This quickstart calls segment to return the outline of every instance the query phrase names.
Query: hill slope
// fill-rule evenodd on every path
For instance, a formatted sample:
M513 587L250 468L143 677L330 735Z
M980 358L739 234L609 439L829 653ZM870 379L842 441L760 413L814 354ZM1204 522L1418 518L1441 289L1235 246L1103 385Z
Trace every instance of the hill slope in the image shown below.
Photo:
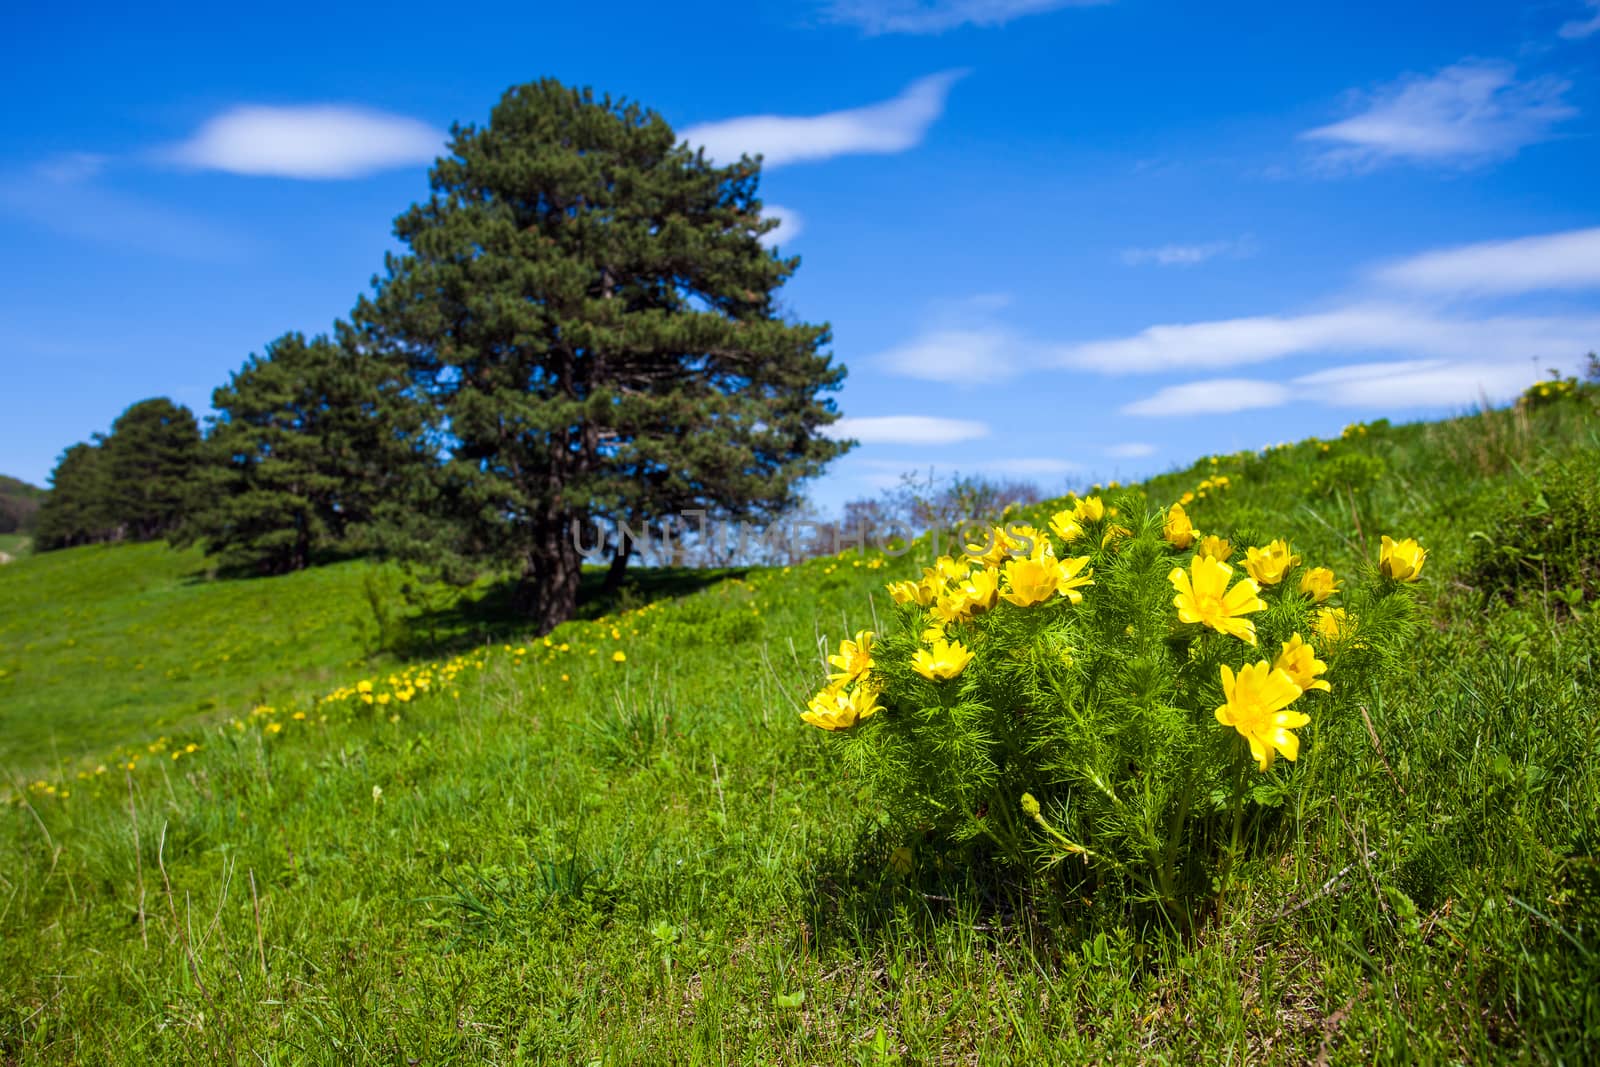
M507 642L408 667L335 669L349 653L318 649L271 704L226 715L106 756L61 761L2 810L0 1055L14 1059L164 1061L275 1057L304 1061L798 1062L1371 1061L1378 1058L1587 1060L1600 1044L1599 720L1594 655L1600 632L1582 584L1565 611L1543 590L1559 554L1518 555L1517 519L1565 505L1539 481L1558 461L1600 471L1600 420L1586 397L1539 411L1352 432L1347 439L1209 460L1138 487L1162 504L1222 472L1232 487L1193 503L1197 524L1255 540L1286 535L1307 555L1347 572L1371 558L1378 533L1403 532L1428 544L1432 615L1403 684L1370 707L1372 748L1332 822L1275 828L1286 862L1253 862L1200 931L1185 939L1079 900L1029 901L999 871L945 866L931 853L900 875L873 806L794 707L822 676L816 641L876 626L886 580L913 575L925 560L846 557L724 580L690 596L563 627L546 642ZM211 587L133 593L149 623L94 640L123 660L177 662L200 635L171 629L156 599L188 607L239 593ZM30 673L67 672L66 627L33 638L9 608L4 708ZM333 632L339 595L283 585L267 616L304 615L307 648ZM29 570L29 581L57 583L62 619L91 621L104 607L69 575ZM1484 539L1515 564L1505 587L1481 588ZM108 738L85 712L54 728L58 745ZM18 719L49 720L44 700Z

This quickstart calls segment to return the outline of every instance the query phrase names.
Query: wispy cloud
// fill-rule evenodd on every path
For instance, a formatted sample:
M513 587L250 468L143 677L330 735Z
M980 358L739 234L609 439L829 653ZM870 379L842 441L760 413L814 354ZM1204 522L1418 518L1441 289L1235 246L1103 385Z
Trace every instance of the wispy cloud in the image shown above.
M1339 171L1366 171L1391 162L1470 166L1510 156L1526 146L1549 138L1554 125L1579 113L1563 99L1570 83L1549 76L1518 82L1514 66L1500 61L1466 59L1429 76L1407 76L1370 94L1358 96L1359 110L1348 118L1304 132L1301 138L1329 146L1318 159L1323 168Z
M1461 409L1481 402L1500 403L1517 395L1543 373L1533 362L1520 360L1405 360L1350 364L1321 370L1282 382L1251 379L1209 379L1166 388L1122 408L1125 414L1167 417L1193 416L1278 407L1292 404L1387 410Z
M989 434L989 428L984 422L922 415L899 415L870 417L842 417L825 429L826 434L835 439L855 439L864 444L892 444L933 445L950 444L983 438Z
M804 220L798 211L778 205L765 204L762 213L765 218L779 220L779 227L762 235L761 243L769 248L794 240L804 231Z
M1505 294L1544 290L1580 289L1600 286L1600 227L1509 240L1478 243L1432 252L1395 262L1374 271L1374 278L1381 283L1425 291L1474 294Z
M252 239L228 227L188 212L107 187L101 177L112 161L101 155L74 152L16 173L0 173L0 215L10 216L15 222L90 243L147 254L211 263L235 263L248 259L254 250Z
M1126 405L1121 409L1124 414L1144 416L1171 416L1233 413L1242 411L1277 407L1287 402L1291 394L1285 386L1273 382L1244 379L1214 379L1166 387L1150 396Z
M1135 442L1107 446L1104 450L1105 455L1112 458L1144 458L1155 454L1157 450L1156 446L1152 444Z
M1074 7L1095 6L1112 0L833 0L826 5L825 16L831 21L858 26L868 34L935 34L969 25L977 27L999 26L1019 18Z
M761 155L767 170L795 162L815 161L853 154L895 154L919 145L931 125L942 115L950 88L967 72L956 69L918 79L893 99L863 107L808 116L756 115L694 125L681 132L690 145L702 146L712 158L723 161L735 160L742 154Z
M1253 250L1250 241L1246 238L1191 244L1170 244L1146 248L1130 248L1122 251L1121 258L1124 263L1131 266L1148 264L1185 267L1192 266L1223 255L1248 256Z
M967 328L932 328L906 343L881 354L874 360L891 372L907 377L939 382L960 383L1008 376L1030 361L1027 357L1028 344L1010 330L997 327L978 326Z
M1586 6L1593 9L1594 13L1586 19L1574 19L1563 24L1558 31L1560 37L1571 40L1584 39L1600 31L1600 0L1587 0Z
M446 136L418 119L373 110L327 105L287 107L239 106L208 120L190 139L167 150L165 157L182 165L243 175L312 179L351 179L385 170L428 163L443 151Z
M1216 369L1266 362L1293 355L1374 351L1459 359L1530 358L1563 358L1588 350L1600 335L1600 317L1514 316L1449 316L1396 304L1358 304L1325 312L1285 316L1260 316L1185 324L1153 326L1128 337L1067 346L1059 351L1061 363L1107 374Z

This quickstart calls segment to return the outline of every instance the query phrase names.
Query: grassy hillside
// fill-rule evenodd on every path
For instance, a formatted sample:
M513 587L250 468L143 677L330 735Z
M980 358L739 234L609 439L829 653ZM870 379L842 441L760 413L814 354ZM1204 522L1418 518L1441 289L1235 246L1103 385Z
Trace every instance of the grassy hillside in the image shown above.
M1600 1050L1600 726L1592 581L1600 420L1588 395L1522 413L1499 412L1440 424L1354 429L1345 439L1212 459L1110 497L1166 503L1220 473L1231 486L1192 503L1197 524L1254 542L1277 535L1344 573L1373 558L1380 533L1419 536L1431 550L1424 592L1430 614L1401 681L1368 709L1371 745L1340 785L1336 819L1272 824L1199 929L1178 937L1145 914L1029 894L1005 871L918 853L905 870L874 803L795 707L822 677L817 641L881 626L886 580L914 576L927 559L840 558L726 578L694 593L563 626L548 640L478 645L445 659L364 661L359 564L254 584L192 581L194 560L149 548L106 548L32 559L0 572L0 738L16 774L0 823L0 1058L33 1061L805 1063L1592 1061Z

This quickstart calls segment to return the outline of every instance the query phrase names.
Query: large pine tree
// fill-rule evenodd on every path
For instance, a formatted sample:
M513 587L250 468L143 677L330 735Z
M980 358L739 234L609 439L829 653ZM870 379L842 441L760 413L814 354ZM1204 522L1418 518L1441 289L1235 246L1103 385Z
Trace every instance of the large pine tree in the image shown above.
M484 128L456 127L450 153L431 170L432 197L399 217L395 230L410 252L389 258L386 273L355 314L375 347L404 362L419 396L435 407L450 450L434 498L457 532L445 543L470 559L518 569L517 601L542 631L572 615L582 563L572 535L574 522L620 517L654 522L690 506L718 516L765 517L791 506L799 485L845 447L819 434L838 415L825 393L838 388L846 371L827 354L828 327L784 320L775 295L799 264L765 249L759 237L777 223L762 219L755 159L720 167L680 142L660 115L548 79L508 90Z
M355 548L383 501L397 494L396 483L409 475L421 475L413 405L394 403L385 396L400 384L386 375L389 364L360 354L347 330L334 339L289 333L271 343L213 393L214 416L203 449L205 461L197 477L197 503L178 536L181 542L199 541L226 565L272 574L304 569L320 551Z

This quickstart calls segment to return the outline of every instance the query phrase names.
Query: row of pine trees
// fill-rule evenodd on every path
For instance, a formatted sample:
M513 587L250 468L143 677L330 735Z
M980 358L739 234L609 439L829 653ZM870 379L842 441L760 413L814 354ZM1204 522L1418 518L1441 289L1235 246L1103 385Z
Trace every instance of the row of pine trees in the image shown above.
M723 519L768 520L794 507L800 487L849 445L825 435L846 370L828 353L829 329L784 315L777 294L799 264L766 247L756 158L720 165L685 144L653 110L546 79L507 90L484 127L460 126L430 173L430 195L395 220L405 252L389 255L372 289L328 335L285 334L248 362L212 395L214 412L203 432L191 411L160 398L135 404L101 438L67 449L56 469L37 533L41 549L123 538L198 543L228 566L267 574L295 570L337 553L375 552L424 563L460 581L488 571L514 576L513 600L540 631L572 616L583 562L572 528L660 526L687 509ZM618 574L629 558L626 546L613 546Z

